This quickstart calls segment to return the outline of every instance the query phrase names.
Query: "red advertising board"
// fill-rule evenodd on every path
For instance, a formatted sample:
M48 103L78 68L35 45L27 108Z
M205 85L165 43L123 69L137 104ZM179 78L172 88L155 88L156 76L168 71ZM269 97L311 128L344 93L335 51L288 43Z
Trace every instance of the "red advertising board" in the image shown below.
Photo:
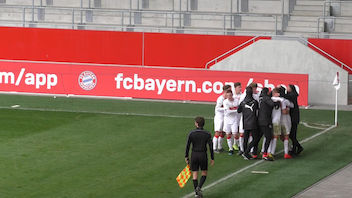
M265 86L271 88L281 84L285 86L289 84L295 84L300 94L299 105L308 105L308 75L302 74L255 73L251 72L215 71L211 70L181 69L142 67L116 66L98 66L79 64L42 63L34 62L18 62L2 61L0 64L0 91L7 92L15 92L51 94L65 94L81 96L129 97L136 98L180 100L203 101L216 101L216 98L221 94L223 85L241 81L243 87L252 82L257 82L259 87Z

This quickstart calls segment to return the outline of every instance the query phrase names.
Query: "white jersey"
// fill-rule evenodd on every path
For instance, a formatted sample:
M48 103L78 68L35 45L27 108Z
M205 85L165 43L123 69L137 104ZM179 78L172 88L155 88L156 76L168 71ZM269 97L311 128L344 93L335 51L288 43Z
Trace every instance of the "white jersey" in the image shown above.
M281 104L279 108L277 109L274 107L272 111L272 123L274 124L278 124L276 125L280 124L281 120L281 114L283 98L279 97L272 97L272 99L271 97L272 101L277 102L279 101Z
M220 118L222 118L223 120L224 116L224 110L223 103L225 99L223 95L222 95L218 97L215 108L215 117Z
M234 110L230 108L238 107L238 101L226 99L223 104L224 104L225 114L224 118L224 122L227 124L232 124L234 123L238 113L237 114L237 110Z
M283 114L282 112L281 117L280 124L284 126L285 126L286 132L286 133L290 133L291 127L291 118L289 113L287 114ZM281 105L282 110L289 108L293 108L293 103L286 99L283 99L282 103L281 101L282 107Z

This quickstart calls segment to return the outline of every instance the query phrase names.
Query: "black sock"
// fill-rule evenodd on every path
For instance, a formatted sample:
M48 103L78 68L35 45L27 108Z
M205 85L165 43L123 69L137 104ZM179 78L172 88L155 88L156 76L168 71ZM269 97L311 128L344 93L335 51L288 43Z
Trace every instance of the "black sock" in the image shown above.
M193 179L194 190L195 189L198 187L198 180L197 179Z
M202 176L200 180L199 186L201 189L206 179L206 176Z

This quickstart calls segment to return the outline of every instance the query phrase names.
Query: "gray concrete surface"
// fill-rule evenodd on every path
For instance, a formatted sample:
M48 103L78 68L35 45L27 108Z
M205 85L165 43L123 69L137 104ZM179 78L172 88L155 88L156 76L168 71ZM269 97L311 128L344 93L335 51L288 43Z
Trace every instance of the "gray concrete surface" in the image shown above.
M331 175L303 191L295 196L293 197L296 198L348 198L352 197L351 193L352 185L352 163L350 164Z
M337 72L341 73L340 74L341 89L338 92L338 104L343 105L348 105L348 72L345 70L339 67L334 63L310 48L296 40L284 40L285 38L276 37L271 40L260 40L250 45L215 64L209 69L214 70L236 71L257 72L282 73L309 74L308 91L308 104L322 104L331 105L335 104L335 89L332 84Z

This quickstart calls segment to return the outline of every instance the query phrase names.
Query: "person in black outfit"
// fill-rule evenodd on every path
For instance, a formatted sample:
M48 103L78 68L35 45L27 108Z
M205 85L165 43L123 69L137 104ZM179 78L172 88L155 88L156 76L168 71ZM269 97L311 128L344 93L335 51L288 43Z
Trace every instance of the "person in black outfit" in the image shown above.
M272 128L273 130L272 121L272 111L274 106L276 106L280 105L280 102L274 102L272 101L270 96L269 95L269 89L265 87L265 88L262 89L259 100L258 121L259 126L261 135L264 134L265 139L264 146L263 158L266 160L273 161L272 157L268 155L268 149L273 136L273 133Z
M300 115L299 108L297 100L298 95L299 96L294 85L290 84L288 87L287 92L288 93L284 95L284 99L285 98L291 101L294 105L294 107L290 109L291 125L292 123L290 134L290 136L289 136L291 140L293 145L291 154L296 155L300 154L303 150L303 148L300 144L297 139L297 128L300 121Z
M213 144L211 134L203 129L205 122L204 117L195 117L195 125L197 129L193 130L189 133L186 146L185 159L186 163L189 164L189 150L192 143L192 150L190 167L192 172L193 178L193 183L196 195L196 197L202 197L202 193L201 189L206 179L207 175L208 166L207 147L207 143L210 151L211 159L211 165L214 166L214 157ZM199 167L202 172L202 176L198 185L198 175Z
M247 87L246 90L246 95L244 99L240 104L238 108L238 113L242 113L243 118L244 140L244 152L242 156L247 160L251 158L249 154L250 149L256 145L254 144L258 144L260 137L258 129L257 115L258 107L258 103L253 97L253 92L252 87ZM253 141L249 144L251 145L247 146L250 133L253 137ZM255 149L252 153L256 156L257 152Z

